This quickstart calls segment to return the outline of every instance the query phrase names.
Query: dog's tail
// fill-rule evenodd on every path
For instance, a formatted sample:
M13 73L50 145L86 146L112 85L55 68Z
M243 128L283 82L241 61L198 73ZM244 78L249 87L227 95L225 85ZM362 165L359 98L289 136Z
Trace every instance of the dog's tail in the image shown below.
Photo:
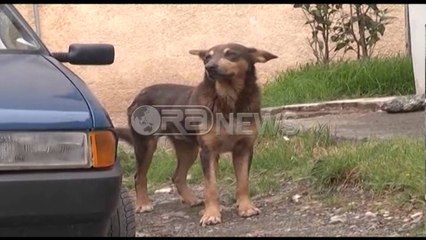
M134 142L132 134L130 129L128 128L115 128L115 131L118 137L118 138L123 140L129 144L133 146L134 144Z

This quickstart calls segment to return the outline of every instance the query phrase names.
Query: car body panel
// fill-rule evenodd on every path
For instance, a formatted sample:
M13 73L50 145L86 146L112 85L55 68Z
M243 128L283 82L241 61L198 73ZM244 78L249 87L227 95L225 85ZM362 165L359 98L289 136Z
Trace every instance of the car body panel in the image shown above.
M23 54L0 54L0 130L26 130L85 129L89 129L93 127L92 118L90 114L90 108L80 92L69 80L65 75L41 55Z
M20 172L11 171L0 174L0 191L4 193L0 199L0 236L105 236L109 219L118 202L120 190L122 170L118 160L112 168L93 170L59 170Z
M79 91L84 98L88 105L92 116L93 126L95 128L103 129L104 128L112 128L113 124L111 119L108 113L100 102L87 85L79 76L74 73L66 66L50 56L44 56L47 60L66 76Z

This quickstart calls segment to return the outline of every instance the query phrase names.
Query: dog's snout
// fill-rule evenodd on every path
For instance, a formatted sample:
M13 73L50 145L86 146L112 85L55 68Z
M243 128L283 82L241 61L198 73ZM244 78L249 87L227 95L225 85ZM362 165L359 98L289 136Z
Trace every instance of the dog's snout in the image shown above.
M216 72L218 68L218 65L213 63L214 64L210 64L210 63L206 65L205 68L208 72Z

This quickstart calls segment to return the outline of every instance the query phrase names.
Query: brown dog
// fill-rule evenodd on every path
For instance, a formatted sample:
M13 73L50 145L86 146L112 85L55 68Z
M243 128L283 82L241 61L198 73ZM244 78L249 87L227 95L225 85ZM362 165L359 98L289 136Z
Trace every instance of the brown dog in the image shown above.
M239 44L230 43L215 46L207 50L190 50L190 54L197 55L203 60L205 68L204 80L197 87L173 84L158 84L143 89L128 108L128 117L129 129L121 128L116 129L118 136L122 139L133 145L137 163L137 170L135 175L136 201L138 212L151 211L153 207L147 193L147 174L161 131L153 135L142 135L135 131L131 124L132 113L139 107L143 105L201 105L206 107L214 114L209 119L209 123L215 125L218 121L215 114L221 114L228 121L233 113L249 113L260 114L260 90L256 83L255 63L264 63L277 57L271 53L253 48L248 48ZM220 154L231 151L236 178L236 202L238 209L238 214L242 217L248 217L259 214L260 210L251 203L249 195L249 172L252 159L254 142L257 136L255 119L250 117L248 127L252 130L249 135L226 131L222 128L213 128L208 132L201 133L197 135L179 135L167 136L173 144L177 158L177 166L172 179L183 202L193 206L202 203L188 187L186 181L188 170L194 162L199 154L204 177L204 200L205 208L200 222L202 226L221 223L221 215L216 183L216 170ZM177 131L169 126L165 131Z

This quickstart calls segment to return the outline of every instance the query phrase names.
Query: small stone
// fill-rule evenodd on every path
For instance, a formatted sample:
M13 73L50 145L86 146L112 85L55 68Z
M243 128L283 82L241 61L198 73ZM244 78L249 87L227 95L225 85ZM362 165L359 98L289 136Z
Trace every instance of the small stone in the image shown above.
M375 224L371 225L368 229L369 231L377 229L377 225Z
M340 214L341 213L344 211L344 208L339 208L334 211L336 214Z
M410 221L410 219L408 218L404 218L403 221L405 223Z
M144 233L140 232L136 232L135 237L149 237L149 234Z
M166 188L162 188L155 191L155 193L170 193L174 190L170 187L164 187Z
M301 209L301 211L305 211L309 209L311 207L309 206L303 206Z
M369 211L365 213L365 216L369 218L376 218L377 214L373 213Z
M178 212L173 212L169 214L169 217L176 217L185 218L186 216L186 214L184 212L180 211Z
M420 217L422 217L423 213L422 212L418 212L409 216L411 217L409 218L414 219Z
M394 218L392 217L386 217L385 220L392 220Z
M410 222L413 224L415 224L421 221L423 217L423 214L421 212L417 212L419 213L416 213L410 216L410 218L414 219Z
M342 216L334 216L330 218L330 224L334 224L347 222L346 221L346 217Z
M299 203L300 201L301 195L297 194L293 196L292 197L292 201L295 203Z

